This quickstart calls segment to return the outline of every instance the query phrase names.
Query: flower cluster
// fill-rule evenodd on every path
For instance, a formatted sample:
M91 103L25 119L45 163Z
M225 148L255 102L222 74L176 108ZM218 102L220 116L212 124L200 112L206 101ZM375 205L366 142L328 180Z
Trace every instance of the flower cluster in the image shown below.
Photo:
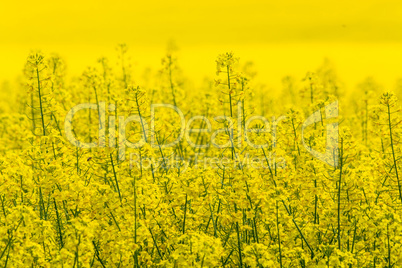
M208 79L202 87L194 89L179 70L177 58L169 53L162 61L162 71L147 73L142 81L131 69L128 46L120 45L117 65L103 58L77 78L67 80L63 59L35 52L27 58L25 78L12 101L2 103L0 114L0 266L9 267L343 267L402 267L402 223L401 116L397 96L392 93L382 93L372 82L366 82L356 90L356 95L365 96L362 100L342 95L342 84L329 67L308 73L304 81L289 77L284 80L282 98L276 99L270 90L253 80L255 74L231 52L218 56L216 80ZM197 118L185 128L202 129L222 129L215 138L227 147L191 146L182 139L175 141L182 131L176 111L170 109L151 113L151 103L168 103L181 109L185 118ZM95 108L83 110L76 114L72 123L72 132L80 142L105 145L86 149L70 143L65 136L65 116L71 108L80 103L93 103ZM212 134L206 130L189 133L189 139L196 145L208 145ZM332 166L315 155L327 150L337 160ZM134 143L141 140L143 146L128 148L122 161L121 143ZM203 158L221 160L209 165L199 165ZM100 124L102 109L106 109L106 124ZM252 120L256 114L273 119L268 122L261 119ZM248 146L244 141L249 141L270 146ZM125 123L127 115L139 120ZM209 125L197 115L212 119ZM340 106L339 114L336 106L331 106L337 99ZM121 139L124 134L128 141Z

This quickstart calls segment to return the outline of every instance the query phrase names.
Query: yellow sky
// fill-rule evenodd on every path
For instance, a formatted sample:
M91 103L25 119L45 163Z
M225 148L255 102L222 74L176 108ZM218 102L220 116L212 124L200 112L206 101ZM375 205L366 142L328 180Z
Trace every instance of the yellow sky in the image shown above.
M0 1L0 80L12 79L19 74L29 51L33 49L41 49L46 52L56 52L66 59L70 74L80 73L82 69L91 64L100 56L113 56L115 44L124 42L129 45L135 66L139 68L149 66L157 68L164 53L168 41L174 39L179 46L182 66L189 76L199 78L214 73L214 60L217 54L230 50L235 52L244 60L253 60L259 69L260 79L275 86L283 75L290 74L300 75L317 67L325 57L329 57L334 63L343 79L353 84L363 79L365 75L374 75L387 86L391 86L402 71L402 2L394 0L390 1L340 1L255 1L157 1L153 0L133 1L24 1Z

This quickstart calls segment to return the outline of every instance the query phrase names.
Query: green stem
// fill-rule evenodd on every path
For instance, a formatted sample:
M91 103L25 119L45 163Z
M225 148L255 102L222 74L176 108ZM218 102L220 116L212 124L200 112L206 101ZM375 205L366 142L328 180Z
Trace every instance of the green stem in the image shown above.
M38 89L39 100L41 116L41 119L43 131L43 135L46 136L46 132L44 118L43 107L42 100L41 85L40 79L39 70L40 69L36 68L37 77Z

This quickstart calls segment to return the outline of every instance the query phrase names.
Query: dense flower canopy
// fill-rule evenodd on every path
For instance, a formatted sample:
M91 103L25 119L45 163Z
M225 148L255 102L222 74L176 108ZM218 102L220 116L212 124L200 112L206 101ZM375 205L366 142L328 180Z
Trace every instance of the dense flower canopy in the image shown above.
M76 78L66 78L64 61L60 57L34 53L28 57L16 100L2 103L0 110L0 265L7 267L387 267L402 267L401 180L400 110L397 93L383 93L374 81L370 79L361 84L354 94L348 94L333 69L323 67L306 75L305 79L284 78L281 97L275 100L268 89L254 81L255 70L232 53L218 55L216 68L201 87L195 88L185 77L180 67L180 59L170 52L164 57L160 71L145 73L141 83L132 80L133 69L127 56L128 47L120 44L116 68L104 57ZM86 103L92 107L75 111L70 109ZM66 119L70 110L76 114L70 121ZM152 104L165 104L156 109L152 109Z

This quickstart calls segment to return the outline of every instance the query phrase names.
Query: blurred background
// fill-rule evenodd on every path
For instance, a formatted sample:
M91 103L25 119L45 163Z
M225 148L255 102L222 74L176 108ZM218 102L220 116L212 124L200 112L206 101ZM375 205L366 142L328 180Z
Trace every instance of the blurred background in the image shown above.
M308 0L304 1L197 1L118 1L49 1L24 1L1 1L0 8L0 81L13 81L21 74L28 53L33 50L41 50L46 53L57 53L66 60L69 76L81 74L86 67L94 64L99 57L104 56L112 58L117 55L115 48L118 43L127 43L134 70L140 72L146 68L160 69L160 59L165 55L168 48L178 47L179 63L185 75L197 82L207 76L214 77L216 55L228 51L234 51L243 61L253 61L258 72L258 80L273 88L280 87L282 76L289 75L302 79L308 71L314 71L328 58L347 87L352 88L368 76L374 76L378 82L388 89L393 89L398 78L402 77L402 2L397 0L337 1Z

